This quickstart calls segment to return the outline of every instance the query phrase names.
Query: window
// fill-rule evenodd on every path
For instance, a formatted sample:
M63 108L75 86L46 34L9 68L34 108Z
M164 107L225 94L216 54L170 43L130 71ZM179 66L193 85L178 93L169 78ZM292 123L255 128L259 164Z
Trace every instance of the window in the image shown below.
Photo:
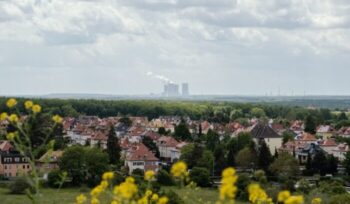
M23 165L23 169L25 169L25 165Z
M7 165L4 165L4 169L7 169Z
M27 165L28 170L29 169L29 165Z
M14 162L20 162L20 158L18 157L17 156L14 160L16 161Z
M144 165L144 162L133 162L133 166L139 166Z

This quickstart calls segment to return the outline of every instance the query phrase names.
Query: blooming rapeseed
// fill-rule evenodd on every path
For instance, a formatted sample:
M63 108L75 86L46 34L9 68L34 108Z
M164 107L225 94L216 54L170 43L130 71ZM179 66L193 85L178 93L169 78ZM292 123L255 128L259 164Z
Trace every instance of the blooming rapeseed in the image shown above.
M304 203L304 199L303 196L291 196L286 200L285 200L284 204L302 204Z
M155 177L155 172L151 170L147 170L149 171L146 171L144 175L144 179L147 181L150 181L154 179Z
M8 114L5 112L3 113L1 113L0 116L0 120L6 120L8 118Z
M313 199L311 204L321 204L322 200L321 198L315 198Z
M288 199L291 195L292 194L288 191L283 191L279 192L277 200L279 201L277 202L283 202Z
M32 101L26 101L24 104L25 108L27 109L31 109L33 105L34 105Z
M52 119L55 123L60 124L61 124L63 120L62 117L58 116L60 115L56 115L52 117Z
M219 188L220 194L220 200L232 200L235 198L236 194L237 188L235 185L236 181L237 183L237 177L235 169L230 167L230 168L225 169L222 173L222 177L220 189Z
M262 203L267 204L273 204L272 199L268 197L268 196L265 191L261 188L259 184L251 184L248 186L249 200L254 204L258 204Z
M35 105L33 105L32 109L33 113L40 113L41 111L41 106L37 104Z
M86 196L85 196L82 194L80 194L80 195L76 197L76 204L80 204L84 203L87 199Z
M187 167L186 163L185 163L181 161L180 161L176 163L171 167L171 175L172 173L173 177L178 178L182 178L186 176L187 171Z
M17 105L17 103L16 99L12 98L8 100L6 104L8 108L12 108Z
M18 116L15 114L11 114L8 119L10 119L8 120L12 123L17 123L19 120Z
M103 180L110 180L114 178L114 173L112 172L105 172L102 177Z

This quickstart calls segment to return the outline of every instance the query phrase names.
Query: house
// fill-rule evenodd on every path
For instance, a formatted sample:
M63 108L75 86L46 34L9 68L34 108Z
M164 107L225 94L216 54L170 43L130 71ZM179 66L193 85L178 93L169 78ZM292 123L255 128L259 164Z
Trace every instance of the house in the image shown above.
M304 126L303 121L298 120L294 120L296 121L293 121L290 127L290 131L291 130L297 134L301 134L303 132L304 128Z
M286 130L282 124L278 123L272 123L271 126L272 129L276 131L279 135L282 135L285 130Z
M338 145L335 141L334 139L327 139L319 143L320 147L328 154L332 154L333 153L333 149L335 149Z
M107 140L108 138L107 133L103 132L95 132L91 135L90 144L92 147L97 146L101 147L102 149L106 149L107 147Z
M151 170L152 170L156 172L158 171L159 165L158 166L159 159L155 157L155 156L143 143L132 146L130 150L127 154L125 161L125 165L127 166L129 170L129 174L130 174L136 169L140 169L144 171Z
M316 131L316 135L317 135L323 138L323 139L327 139L333 136L334 132L334 128L332 126L328 125L322 125L318 127Z
M349 138L350 136L350 127L342 127L338 132L338 134L339 136Z
M350 150L348 145L345 143L343 143L338 145L334 148L333 148L331 152L332 152L333 156L337 158L341 161L343 161L345 158L346 153Z
M36 161L36 166L39 170L41 172L47 173L53 170L59 169L58 162L59 158L63 155L63 151L59 150L55 151L49 151L47 152L41 157Z
M31 167L29 163L29 158L25 156L22 156L19 152L15 151L11 151L7 152L0 152L0 176L2 176L8 178L16 177L22 175L26 174L31 171Z
M322 152L327 153L316 143L307 143L305 147L301 149L300 149L296 152L296 156L299 160L299 163L303 163L307 162L308 155L311 155L309 156L313 157L315 156L317 152Z
M265 141L269 148L272 155L275 151L275 149L278 149L282 144L282 136L281 136L267 124L266 124L259 122L254 126L250 132L252 136L254 141L258 144L262 141Z
M301 143L307 143L309 144L317 142L317 137L316 139L315 135L308 133L304 133L301 135L297 136L297 140Z
M160 154L160 158L164 159L164 160L172 162L174 160L179 158L178 152L179 153L177 145L180 143L175 139L173 137L167 136L163 136L158 139L157 143L156 143Z
M115 128L115 132L117 137L120 138L125 136L128 131L129 127L127 124L121 123L117 123L119 124L116 124L114 128Z

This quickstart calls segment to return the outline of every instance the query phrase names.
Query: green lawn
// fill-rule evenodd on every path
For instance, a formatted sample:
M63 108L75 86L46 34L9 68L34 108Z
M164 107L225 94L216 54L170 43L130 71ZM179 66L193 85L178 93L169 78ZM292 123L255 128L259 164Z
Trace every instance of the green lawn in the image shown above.
M77 189L62 189L58 194L55 189L42 189L42 195L44 196L40 196L39 203L47 203L51 204L66 203L74 203L75 199L76 196L80 194L79 190ZM31 203L29 199L24 195L13 195L8 193L8 189L2 188L0 188L0 202L4 204L24 204Z
M197 189L199 190L183 188L185 189L180 189L176 187L164 187L165 190L172 190L175 192L184 200L189 204L210 203L214 204L218 197L218 191L214 189ZM67 189L62 189L57 193L55 189L42 189L42 195L39 200L39 204L58 204L63 203L67 204L70 203L74 203L75 197L81 193L78 188L71 188ZM31 202L28 199L25 195L16 195L8 194L8 190L4 188L0 188L0 204L26 204ZM239 202L235 203L242 204L244 203Z

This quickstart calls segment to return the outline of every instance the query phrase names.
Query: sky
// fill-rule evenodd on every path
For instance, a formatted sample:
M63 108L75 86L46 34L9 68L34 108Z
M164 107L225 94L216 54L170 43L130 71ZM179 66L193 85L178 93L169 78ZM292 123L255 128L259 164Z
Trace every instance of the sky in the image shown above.
M64 93L89 93L125 95L161 93L163 84L169 81L177 83L188 82L191 94L264 95L301 95L305 94L326 95L350 95L350 0L158 0L0 0L0 95L8 95Z

